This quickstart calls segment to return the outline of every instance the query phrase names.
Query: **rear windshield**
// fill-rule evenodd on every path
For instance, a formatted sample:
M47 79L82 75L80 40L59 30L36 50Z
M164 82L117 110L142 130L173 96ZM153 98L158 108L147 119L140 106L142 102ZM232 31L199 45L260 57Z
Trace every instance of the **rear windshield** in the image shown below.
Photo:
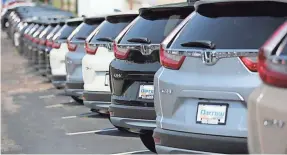
M30 26L29 24L27 28L24 32L26 35L31 29L34 25L35 24L30 24Z
M96 33L94 36L91 41L92 43L99 42L97 39L102 38L108 38L115 39L115 38L131 21L135 18L128 18L126 19L124 18L118 21L109 21L105 20L101 25L100 29Z
M70 26L66 24L56 33L58 34L54 35L53 40L60 39L60 40L65 39L67 39L69 36L73 31L76 27L77 26Z
M40 33L39 38L46 38L48 34L52 31L54 27L50 25L48 26Z
M149 39L152 43L161 43L166 36L190 13L191 12L184 12L176 11L178 12L168 11L161 11L151 14L141 15L138 19L136 23L131 27L121 40L120 43L125 44L130 44L132 43L127 40L134 38L145 38Z
M53 36L63 27L61 25L57 25L56 27L52 29L50 33L47 35L46 39L48 40L52 40Z
M39 25L37 24L35 25L34 25L28 33L30 35L32 35L39 27Z
M34 34L33 32L33 37L38 37L40 34L45 28L45 26L43 25L39 27L35 32Z
M259 2L257 3L244 3L240 4L230 3L224 4L200 5L195 14L188 22L187 24L179 34L178 38L172 43L171 48L189 48L187 47L182 47L181 44L184 43L203 40L210 41L214 43L217 49L257 49L263 45L264 43L277 28L287 19L286 8L282 8L281 3L280 5L276 4L276 8L273 3L267 3ZM244 11L239 9L244 8Z
M78 26L73 33L75 34L72 39L73 40L85 40L90 33L101 23L97 23L90 25L88 24L83 22L83 23Z

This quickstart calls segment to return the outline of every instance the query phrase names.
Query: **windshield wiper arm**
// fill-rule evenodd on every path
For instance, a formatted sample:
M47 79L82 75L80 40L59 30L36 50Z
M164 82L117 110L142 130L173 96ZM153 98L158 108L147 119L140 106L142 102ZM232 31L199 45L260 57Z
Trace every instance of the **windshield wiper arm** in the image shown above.
M206 40L198 40L200 41L195 41L183 43L182 42L181 46L186 47L197 47L204 48L215 49L216 45L210 41Z
M81 40L86 40L86 37L76 37L76 39Z
M126 40L129 42L140 43L144 43L149 44L152 42L147 38L133 38Z
M104 38L99 38L96 40L100 41L113 42L115 40L109 37L102 37Z

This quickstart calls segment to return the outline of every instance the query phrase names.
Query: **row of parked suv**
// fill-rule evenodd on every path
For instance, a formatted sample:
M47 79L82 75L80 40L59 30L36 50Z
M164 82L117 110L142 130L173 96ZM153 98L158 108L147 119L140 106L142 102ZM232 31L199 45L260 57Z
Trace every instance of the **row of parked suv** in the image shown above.
M248 153L248 144L250 153L287 153L287 129L285 124L287 120L287 20L287 2L283 0L199 0L195 2L170 4L139 9L139 12L124 12L101 15L90 17L79 17L75 18L69 13L37 7L25 6L17 7L6 14L8 26L6 30L20 53L28 58L30 62L40 74L47 77L57 89L64 88L66 94L72 97L76 101L83 104L92 111L104 115L108 115L111 123L122 132L132 132L137 133L145 146L154 153ZM23 17L27 12L40 17L35 19Z

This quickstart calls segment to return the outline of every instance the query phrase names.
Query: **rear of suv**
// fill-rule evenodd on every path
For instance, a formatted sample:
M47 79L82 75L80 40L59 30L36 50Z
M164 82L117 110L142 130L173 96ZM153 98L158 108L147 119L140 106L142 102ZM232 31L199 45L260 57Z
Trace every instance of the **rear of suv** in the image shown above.
M68 52L69 52L67 44L67 40L71 33L82 23L83 19L81 18L77 18L73 19L70 19L66 21L65 25L62 26L60 25L57 26L61 27L53 37L48 42L48 43L52 48L49 55L49 59L50 63L52 76L51 77L52 84L58 89L62 88L65 86L66 76L67 75L66 68L65 57Z
M111 101L111 96L109 82L109 66L110 62L114 59L114 54L112 49L112 45L115 38L126 26L138 16L138 14L132 13L120 13L116 14L107 16L104 22L101 23L86 40L86 54L82 60L82 69L83 73L84 87L83 98L85 106L89 107L93 111L98 112L102 114L108 114L108 109L110 105Z
M46 42L45 57L46 67L46 71L45 73L47 78L51 81L52 81L52 72L50 58L50 52L55 48L51 47L53 46L53 38L58 31L60 31L65 24L65 22L63 21L59 21L59 22L51 31L47 36L46 38ZM65 75L64 77L64 82L65 80ZM57 85L56 87L58 88Z
M70 96L76 101L80 103L83 103L82 96L84 88L84 84L82 74L82 59L85 55L86 54L85 47L85 41L90 34L105 20L105 18L101 16L99 17L94 17L84 18L84 20L72 33L68 38L67 41L69 52L67 53L65 58L66 62L66 69L67 73L65 86L65 90L66 94Z
M255 154L287 154L287 143L286 139L287 127L286 125L287 121L287 108L286 104L287 86L287 20L282 26L281 25L278 29L274 34L260 49L258 59L258 71L261 78L263 82L260 87L256 88L250 96L248 102L248 139L249 149L250 153ZM287 16L286 11L281 11L282 15ZM287 7L286 3L284 4L286 9Z
M155 122L156 114L155 116L153 95L154 93L153 80L155 72L160 68L159 55L159 45L170 32L185 18L194 10L193 6L189 5L186 3L176 3L167 5L157 6L149 8L141 8L139 11L139 15L134 21L131 26L124 30L115 40L113 49L116 58L111 62L109 72L111 89L112 91L111 104L109 108L111 121L114 126L119 127L126 128L133 132L139 133L142 141L147 148L155 153L154 143L152 137L153 130L156 126Z
M38 72L43 75L46 75L46 63L50 63L48 62L46 62L46 50L47 46L46 45L47 41L47 37L50 33L57 25L58 23L54 21L49 21L48 26L41 32L39 36L38 51L37 61L38 63Z
M275 30L279 26L287 19L277 14L278 9L286 9L286 6L277 2L254 0L235 1L225 0L212 1L208 0L202 0L195 3L195 11L162 42L160 52L160 60L163 67L159 69L154 78L155 94L155 106L157 118L157 126L153 135L157 153L232 153L243 154L248 153L247 140L247 106L246 102L251 92L261 84L257 71L257 59L258 49Z

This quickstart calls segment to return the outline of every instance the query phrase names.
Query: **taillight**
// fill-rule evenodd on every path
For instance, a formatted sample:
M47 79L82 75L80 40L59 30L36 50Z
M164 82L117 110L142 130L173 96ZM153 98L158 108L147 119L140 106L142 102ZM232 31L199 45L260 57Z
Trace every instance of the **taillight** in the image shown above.
M264 45L260 48L258 58L258 69L259 75L263 82L270 85L278 87L287 88L287 59L286 55L282 54L282 53L287 42L286 38L287 28L287 22L286 22L280 26L270 38L266 41ZM278 46L279 42L281 45ZM282 41L280 40L285 39ZM276 51L276 53L273 52Z
M259 52L258 61L258 69L259 75L262 80L264 83L278 87L280 87L287 88L287 75L286 66L287 61L285 60L276 60L276 58L270 60L266 58L265 53L263 48L261 48Z
M39 42L40 45L46 45L46 40L45 39L41 39Z
M115 42L114 41L113 46L114 54L117 59L123 59L121 60L127 59L129 53L129 49L119 48Z
M52 48L54 48L59 49L61 45L61 43L55 42L52 44Z
M86 53L89 54L94 55L95 53L96 55L97 47L90 46L87 41L86 43L85 41L85 45Z
M153 139L154 139L154 143L157 145L161 144L161 141L159 137L154 136Z
M257 72L257 67L258 69L257 65L257 61L255 60L254 59L257 59L255 56L254 58L249 57L251 58L247 57L240 57L241 60L246 67L252 72Z
M33 40L32 41L37 44L41 41L37 38L33 38Z
M164 46L160 45L160 59L161 65L167 68L175 70L178 70L181 66L185 59L185 56L181 56L167 53L163 47Z
M74 52L76 50L77 46L76 44L73 44L69 41L67 41L69 51L72 52Z
M47 40L46 43L47 48L48 47L52 47L53 43L52 41Z

